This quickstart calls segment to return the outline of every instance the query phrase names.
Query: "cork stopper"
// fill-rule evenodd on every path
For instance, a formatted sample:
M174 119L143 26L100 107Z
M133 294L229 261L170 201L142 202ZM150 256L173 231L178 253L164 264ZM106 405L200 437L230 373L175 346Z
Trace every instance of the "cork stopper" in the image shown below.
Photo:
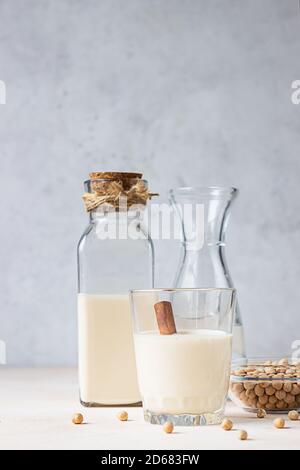
M142 177L142 173L122 172L93 172L89 174L91 182L91 186L92 190L97 192L99 194L106 193L109 186L111 182L115 182L120 185L123 190L127 191L139 181L141 181Z
M109 179L113 180L134 179L141 179L143 175L141 174L143 173L122 172L93 172L89 174L91 180L96 179Z
M83 200L87 211L91 211L101 207L102 205L102 209L106 209L108 205L118 210L126 210L133 205L146 205L148 199L150 199L154 196L159 195L156 193L150 193L148 190L148 185L146 180L142 179L143 174L134 172L92 172L89 174L90 180L86 182L88 190L83 196ZM121 200L124 204L119 204Z

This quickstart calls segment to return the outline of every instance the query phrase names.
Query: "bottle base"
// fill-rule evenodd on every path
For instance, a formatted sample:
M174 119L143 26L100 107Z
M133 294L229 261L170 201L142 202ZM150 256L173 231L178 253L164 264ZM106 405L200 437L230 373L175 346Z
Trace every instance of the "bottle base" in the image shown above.
M222 409L212 413L188 414L156 413L146 409L144 411L144 420L152 424L159 424L161 425L168 421L172 422L176 426L202 426L207 425L220 424L224 417L224 407Z

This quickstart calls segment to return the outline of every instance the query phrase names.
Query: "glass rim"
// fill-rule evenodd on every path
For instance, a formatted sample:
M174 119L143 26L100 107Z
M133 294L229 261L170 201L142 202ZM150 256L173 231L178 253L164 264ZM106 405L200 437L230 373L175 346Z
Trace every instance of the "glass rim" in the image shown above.
M243 377L230 373L230 378L231 382L237 383L240 382L253 382L258 383L256 384L271 382L269 383L276 382L294 382L292 383L299 382L300 384L300 377L267 377L263 378L253 375L255 376L247 377Z
M254 356L246 356L241 358L233 359L231 365L231 371L230 375L232 382L249 382L253 381L257 383L272 382L280 381L283 382L300 382L300 377L272 377L267 376L263 377L259 377L258 374L253 376L241 376L234 373L244 367L252 366L255 367L270 367L279 368L284 365L279 364L275 365L269 364L265 364L263 363L269 360L275 362L279 362L283 357L287 359L288 363L287 367L299 364L300 360L298 359L294 359L291 355L287 354L286 356L271 355L267 356L266 355Z
M181 186L183 187L174 188L170 189L169 192L170 194L179 193L197 192L205 193L214 192L221 194L229 193L230 194L234 194L238 192L239 191L237 187L231 186L206 186L208 187L202 186Z
M117 178L95 178L91 179L91 178L84 181L84 185L89 185L90 183L97 182L112 182L117 180ZM141 178L134 177L130 177L128 178L123 178L126 179L128 181L139 181L143 182L147 187L148 185L148 180Z
M270 355L251 355L238 358L232 360L232 365L236 365L238 367L243 367L244 363L250 361L251 361L250 365L256 365L262 367L281 367L284 365L280 364L275 365L277 366L270 364L263 364L262 360L263 361L266 362L269 360L279 362L282 358L286 359L290 362L291 361L293 361L297 363L300 363L300 357L299 359L295 359L289 354L279 356L278 354L272 354ZM253 361L260 361L258 362L252 362Z
M236 289L234 288L228 288L230 287L222 288L213 287L207 288L203 287L201 288L163 288L141 289L131 289L128 291L132 294L139 293L164 292L185 292L183 291L192 292L198 292L196 291L203 292L207 291L222 292L227 292L236 293Z

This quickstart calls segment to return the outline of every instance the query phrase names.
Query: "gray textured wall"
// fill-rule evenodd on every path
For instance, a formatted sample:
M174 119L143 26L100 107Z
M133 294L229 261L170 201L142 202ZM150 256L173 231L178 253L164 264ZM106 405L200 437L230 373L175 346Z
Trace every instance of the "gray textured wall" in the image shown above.
M86 223L86 217L80 199L83 181L89 171L105 169L142 170L151 182L151 187L165 195L167 188L179 185L237 185L241 193L235 204L228 235L228 260L238 290L246 329L248 349L253 354L282 352L289 349L291 340L300 337L300 188L300 160L299 153L300 107L291 103L291 81L300 78L300 18L297 0L128 0L0 0L0 77L7 85L7 105L0 105L0 140L1 228L0 339L6 340L9 364L70 364L76 361L76 242ZM164 250L160 250L160 268Z

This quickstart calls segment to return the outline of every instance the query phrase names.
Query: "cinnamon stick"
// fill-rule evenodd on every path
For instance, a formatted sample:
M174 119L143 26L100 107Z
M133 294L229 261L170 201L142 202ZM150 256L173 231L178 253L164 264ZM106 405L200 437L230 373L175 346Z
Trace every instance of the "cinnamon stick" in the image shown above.
M170 335L176 333L176 327L174 319L173 311L171 302L167 301L161 301L154 304L154 306L158 327L161 335Z

